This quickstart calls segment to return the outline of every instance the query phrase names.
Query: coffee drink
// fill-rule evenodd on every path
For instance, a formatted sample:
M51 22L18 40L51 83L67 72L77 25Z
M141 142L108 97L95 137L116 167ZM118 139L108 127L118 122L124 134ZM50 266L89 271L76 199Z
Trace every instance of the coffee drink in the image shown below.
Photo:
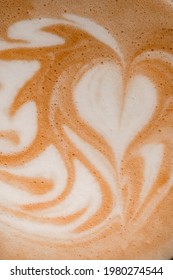
M170 259L173 253L173 117L173 5L171 1L108 0L82 1L56 0L50 1L46 0L8 1L0 0L0 182L0 259Z

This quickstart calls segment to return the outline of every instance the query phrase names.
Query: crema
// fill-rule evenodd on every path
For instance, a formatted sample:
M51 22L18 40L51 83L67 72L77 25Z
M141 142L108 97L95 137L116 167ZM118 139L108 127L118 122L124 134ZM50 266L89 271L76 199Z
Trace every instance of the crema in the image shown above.
M169 1L134 0L108 1L67 1L9 1L1 1L0 20L1 27L0 36L0 245L0 259L169 259L173 253L173 221L172 217L173 205L173 56L173 4Z

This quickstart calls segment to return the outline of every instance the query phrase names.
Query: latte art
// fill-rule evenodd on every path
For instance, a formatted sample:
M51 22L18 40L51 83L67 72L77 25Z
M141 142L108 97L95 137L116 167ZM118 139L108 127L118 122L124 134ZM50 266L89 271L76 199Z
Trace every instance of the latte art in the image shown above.
M131 258L125 252L134 242L134 237L138 236L147 244L143 246L145 258L150 243L144 227L152 224L156 213L162 210L165 200L172 193L173 179L172 107L173 101L172 93L173 83L173 52L157 48L148 48L136 53L127 59L121 43L107 29L91 19L74 14L65 13L60 18L51 18L45 17L22 20L14 23L8 27L6 38L0 38L0 207L1 211L0 220L2 227L9 227L20 235L33 241L46 244L55 244L60 247L79 248L78 258L85 258L85 254L80 249L82 244L96 244L99 258L109 258L110 244L104 245L104 254L100 254L105 235L115 240L117 251L114 258ZM166 243L163 235L159 239L160 247ZM158 245L152 247L154 255ZM168 236L166 242L172 242Z

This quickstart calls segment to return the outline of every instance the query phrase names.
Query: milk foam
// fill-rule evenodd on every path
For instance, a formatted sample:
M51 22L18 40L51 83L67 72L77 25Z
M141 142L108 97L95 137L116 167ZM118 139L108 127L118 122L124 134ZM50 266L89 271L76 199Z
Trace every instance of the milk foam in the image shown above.
M15 205L16 200L22 203L15 206L19 209L26 205L35 205L44 203L47 201L51 202L63 192L65 187L65 183L64 179L67 177L63 161L52 146L50 147L37 158L21 166L13 167L3 167L2 170L15 176L21 176L25 178L37 178L42 177L52 181L54 186L53 190L41 196L31 194L29 188L26 192L17 187L9 185L9 183L3 182L2 185L8 189L10 193L14 193L12 200L8 202L10 196L5 197L4 187L1 191L2 203L5 207ZM86 208L85 214L76 222L74 222L67 226L65 231L72 231L80 225L88 220L99 208L102 200L98 185L93 176L83 167L79 161L74 161L75 173L75 178L72 190L68 197L54 207L46 209L42 209L40 214L36 210L35 217L40 216L49 218L54 217L65 217L73 214ZM1 42L1 50L15 48L32 47L43 47L63 44L65 40L39 29L55 24L69 24L69 22L63 20L45 19L35 19L31 21L23 21L15 24L9 28L8 35L11 39L22 40L20 43L11 43ZM5 62L1 61L3 72L2 80L4 85L2 89L4 97L2 101L3 112L6 107L7 115L19 90L34 74L38 72L41 66L39 62L35 61L30 62L26 61L13 61ZM15 117L19 123L17 132L20 136L20 142L22 142L22 135L25 135L30 145L36 136L37 126L37 121L36 112L33 107L35 103L28 102L15 112ZM116 42L110 34L102 27L86 19L71 15L65 15L67 19L73 20L72 24L92 34L95 38L100 40L119 52ZM97 150L95 154L101 158L103 162L99 171L105 170L107 181L111 183L113 189L114 172L108 161ZM10 151L6 138L2 139L6 146L1 145L2 151L6 153L18 152L24 148L27 148L28 144L26 141L17 151L13 145ZM59 238L61 234L61 227L64 232L64 227L58 225L55 236ZM11 128L11 115L9 121L10 129L16 130L17 126ZM89 158L94 158L89 148ZM40 225L42 229L39 228L43 233L45 225ZM7 118L3 122L7 129ZM30 228L25 221L25 228ZM27 119L22 115L26 113ZM18 72L14 73L17 66ZM27 122L30 115L30 123ZM17 218L16 223L20 222ZM25 125L28 123L30 127ZM26 110L22 111L23 107ZM105 169L105 164L108 167ZM10 78L11 83L8 82ZM6 99L10 97L9 101ZM95 160L98 161L96 156Z
M36 61L31 62L25 61L4 61L0 60L0 85L1 83L0 92L0 129L2 132L9 132L7 131L15 132L19 139L18 141L18 145L12 141L8 141L8 138L4 137L0 138L0 149L1 153L8 153L6 154L17 152L22 150L29 145L32 141L36 134L37 128L37 110L35 104L32 102L28 102L27 105L25 104L17 111L15 115L11 116L10 113L10 108L19 91L24 84L32 77L39 68L39 63Z
M15 42L6 42L2 40L0 42L0 50L13 49L11 48L36 47L43 47L57 45L62 44L64 43L64 39L60 37L54 35L47 32L41 31L41 29L50 25L58 24L63 23L67 23L59 20L49 19L44 18L46 19L41 19L25 20L16 23L9 27L8 32L8 37L15 40L19 40L22 41L17 43Z
M74 14L65 14L60 18L36 18L17 22L10 26L7 33L9 40L1 39L0 45L0 192L1 222L10 226L27 235L33 236L35 240L54 240L58 245L71 244L94 240L106 231L112 232L121 243L125 251L135 234L142 229L172 188L173 176L166 146L169 141L166 135L157 137L158 116L160 112L164 115L159 106L163 97L157 83L157 77L153 79L157 67L152 66L157 61L159 67L165 67L169 73L164 75L165 80L172 76L173 55L165 51L145 51L135 56L130 65L126 64L123 49L107 29L91 20ZM169 175L163 170L166 163L169 167ZM161 129L168 126L166 122L162 124ZM163 105L168 107L168 97ZM81 35L81 39L77 40L78 31ZM70 38L72 33L76 40ZM33 50L37 51L35 56ZM75 51L75 41L77 46Z
M85 75L75 89L75 99L78 110L83 119L92 126L106 139L113 149L117 162L119 168L122 159L127 148L130 143L152 116L156 105L156 91L154 86L145 76L135 76L130 82L127 89L124 90L122 84L122 74L116 69L116 65L97 66L87 73ZM123 92L127 90L127 93Z
M158 173L160 169L163 158L164 148L163 144L151 144L143 147L141 151L141 154L144 159L145 163L144 182L141 192L140 196L140 200L144 200L147 196L149 193L151 187L154 183L158 175Z

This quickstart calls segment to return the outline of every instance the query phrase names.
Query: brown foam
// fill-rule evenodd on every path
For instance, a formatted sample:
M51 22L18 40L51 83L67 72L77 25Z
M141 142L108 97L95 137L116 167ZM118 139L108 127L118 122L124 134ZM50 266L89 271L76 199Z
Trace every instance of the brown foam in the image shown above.
M160 203L141 228L133 233L133 223L139 219L157 192L167 181L171 175L173 152L171 139L172 135L171 125L172 121L172 99L168 106L167 101L172 95L173 73L172 66L156 59L145 59L134 66L132 62L145 51L163 50L172 54L172 40L173 30L172 9L162 1L156 4L151 1L101 1L86 1L81 5L80 1L53 1L47 5L47 1L25 1L25 5L20 1L4 1L0 12L0 16L3 20L1 35L4 39L8 39L6 32L8 26L22 19L37 17L53 17L58 18L64 12L73 13L90 18L101 25L106 27L121 45L126 64L123 83L127 84L131 76L137 73L147 76L156 86L159 97L157 107L151 122L145 126L141 133L137 136L127 149L121 172L130 178L130 184L122 186L122 195L125 212L125 225L118 221L111 221L110 225L94 236L81 241L72 241L72 244L59 244L48 238L46 241L36 236L30 236L10 227L5 227L5 231L10 232L12 236L7 241L2 233L1 243L4 249L1 255L1 259L21 258L42 259L46 258L69 259L107 259L154 258L168 258L171 253L167 243L172 244L173 223L171 217L173 197L171 189ZM53 200L24 205L18 211L2 208L6 212L17 217L45 223L53 223L68 224L84 214L85 208L65 218L46 219L42 217L36 218L32 215L33 212L49 208L64 200L72 190L75 178L74 159L78 159L95 177L99 184L103 199L100 207L93 217L79 227L76 231L82 232L98 225L108 217L114 207L112 193L109 186L104 177L68 138L63 129L65 124L85 141L102 153L116 170L116 163L111 149L104 138L82 120L76 110L72 94L72 89L86 71L95 65L111 61L121 65L119 58L111 49L85 32L69 26L54 26L43 29L66 39L65 47L60 46L29 49L24 48L1 51L0 58L7 61L14 60L38 60L41 64L41 69L19 92L10 110L11 118L25 102L32 101L36 102L38 113L38 131L33 143L26 149L18 154L8 155L0 155L1 166L18 166L28 162L36 157L52 144L60 151L69 175L65 190ZM133 214L137 206L143 178L143 160L134 152L141 147L153 141L161 142L165 144L164 158L159 175L145 201L134 218ZM0 170L0 180L17 187L35 194L42 194L48 192L52 189L52 182L45 181L41 178L24 178ZM12 132L1 131L0 136L15 143L19 141L17 135ZM52 91L58 79L59 91L56 104L52 104L49 112ZM20 247L23 243L22 250L18 253L6 248ZM88 65L83 71L79 71L84 65ZM36 248L33 254L33 240ZM13 16L9 17L12 9ZM17 247L15 244L17 234ZM43 253L46 247L47 253Z

